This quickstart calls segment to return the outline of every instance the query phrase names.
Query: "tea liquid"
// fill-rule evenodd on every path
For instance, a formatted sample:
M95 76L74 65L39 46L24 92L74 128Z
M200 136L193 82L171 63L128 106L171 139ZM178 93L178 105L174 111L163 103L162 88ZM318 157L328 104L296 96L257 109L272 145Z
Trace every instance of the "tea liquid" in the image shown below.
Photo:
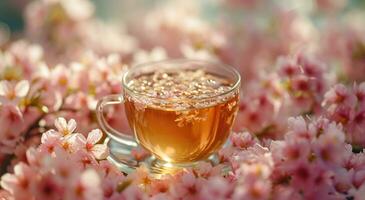
M230 133L233 122L237 111L238 91L231 91L234 83L230 80L201 70L182 70L173 72L159 71L149 74L145 74L137 77L128 83L128 88L134 92L133 96L125 91L125 105L129 123L136 136L136 138L142 146L149 150L158 158L164 161L174 163L188 163L204 159L216 151L223 145Z

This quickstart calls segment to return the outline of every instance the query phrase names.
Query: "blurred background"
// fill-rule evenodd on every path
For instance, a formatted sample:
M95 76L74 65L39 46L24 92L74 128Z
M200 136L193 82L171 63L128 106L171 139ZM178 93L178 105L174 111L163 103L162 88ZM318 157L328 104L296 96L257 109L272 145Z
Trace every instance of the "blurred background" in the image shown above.
M127 20L134 16L138 16L147 10L170 2L172 1L160 0L108 0L104 1L100 0L92 0L95 6L95 14L102 19L110 21L114 21ZM292 1L268 0L266 1L260 1L265 4L272 4L273 2L289 9L291 9L299 13L308 15L314 19L321 17L315 11L318 7L318 2L322 3L324 6L334 4L332 5L341 7L343 3L342 13L346 13L350 11L354 12L359 11L364 12L365 6L365 0L304 0ZM14 32L23 30L24 24L22 13L27 4L34 0L0 0L0 22L4 23ZM226 12L235 15L237 19L241 15L248 15L252 16L264 13L258 13L247 11L243 13L238 7L237 12L239 13L234 13L234 7L229 8L220 6L223 0L201 0L196 4L200 4L202 18L203 17L208 20L214 20L214 16L219 12ZM255 0L227 0L227 2L232 2L236 4L242 3L249 4L254 4L259 1Z
M273 70L278 57L288 55L302 51L308 52L319 57L332 67L339 68L339 74L345 73L350 75L352 79L363 81L364 77L356 77L359 73L358 69L364 70L363 52L365 48L365 0L299 0L293 1L271 0L177 0L173 1L157 0L75 0L0 0L0 46L8 41L24 38L31 42L40 44L47 52L46 60L49 64L64 63L77 60L85 49L93 51L99 55L107 55L111 53L117 53L128 64L160 58L189 57L209 59L215 59L237 67L241 73L246 75L248 81L258 79L262 71L269 72Z

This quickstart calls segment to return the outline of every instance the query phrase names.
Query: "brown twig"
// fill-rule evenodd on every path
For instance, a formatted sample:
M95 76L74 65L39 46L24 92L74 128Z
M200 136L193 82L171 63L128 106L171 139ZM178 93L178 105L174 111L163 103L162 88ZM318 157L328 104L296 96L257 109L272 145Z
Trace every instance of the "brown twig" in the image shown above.
M61 108L60 110L46 113L42 113L39 117L37 117L34 121L21 135L22 135L22 139L19 141L22 142L27 140L31 137L34 136L36 136L31 134L35 128L40 128L39 123L42 119L44 119L47 115L54 114L65 111L66 112L77 112L77 110L72 108ZM15 157L15 154L6 154L5 157L0 165L0 176L1 176L7 172L7 169L11 162Z
M9 165L10 165L12 160L14 159L15 155L13 154L8 154L4 156L6 157L2 160L2 162L0 166L0 176L1 176L7 172L7 169Z
M30 138L31 134L31 133L34 129L39 128L39 122L47 115L46 113L42 113L32 124L32 125L28 127L26 131L24 133L23 135L22 133L23 137L23 141L25 141Z

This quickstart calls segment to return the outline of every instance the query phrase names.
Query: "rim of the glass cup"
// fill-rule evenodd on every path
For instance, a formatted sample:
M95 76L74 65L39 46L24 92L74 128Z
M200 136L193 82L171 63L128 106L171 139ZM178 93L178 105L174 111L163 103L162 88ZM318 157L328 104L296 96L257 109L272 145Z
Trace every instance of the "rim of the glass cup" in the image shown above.
M131 89L129 88L126 80L129 74L137 69L145 67L149 65L153 65L165 63L170 62L174 64L181 62L199 62L206 63L212 65L220 66L226 69L231 71L237 78L236 82L234 84L228 91L214 95L206 97L197 98L193 98L193 100L204 100L222 96L227 95L233 92L240 86L241 80L241 76L237 70L233 67L229 65L219 62L195 59L187 59L181 58L183 59L167 59L156 61L146 62L134 65L124 74L122 80L123 90L138 96L147 97L148 99L167 100L165 99L174 100L180 100L183 98L169 97L166 98L162 97L156 97L154 96L137 93L136 93Z

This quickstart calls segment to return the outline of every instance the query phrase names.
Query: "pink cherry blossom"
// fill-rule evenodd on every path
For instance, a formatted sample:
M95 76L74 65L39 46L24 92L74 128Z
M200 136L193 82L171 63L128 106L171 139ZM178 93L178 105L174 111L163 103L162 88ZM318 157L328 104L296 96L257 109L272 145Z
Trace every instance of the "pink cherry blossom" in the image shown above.
M121 195L117 189L116 191L116 186L119 184L123 183L124 178L125 177L121 176L110 175L108 176L102 180L102 186L104 199L116 199L120 198Z
M265 177L269 176L271 172L267 166L260 164L242 164L237 172L240 174L240 178L237 183L242 187L236 187L232 195L234 199L240 199L244 198L251 199L264 199L268 198L271 188L271 183L268 181L263 181Z
M98 163L100 164L100 168L102 169L104 176L114 176L116 175L121 176L123 174L117 167L106 160L102 160Z
M97 172L92 169L87 169L80 175L80 179L75 182L74 185L71 186L70 191L67 192L66 197L68 199L81 199L90 200L94 199L97 200L102 199L103 195L103 191L101 189L100 184L100 178Z
M277 155L282 157L278 159L285 159L285 163L289 164L289 163L294 165L298 162L300 162L311 154L310 149L307 147L311 144L305 141L288 141L285 145L281 150L281 154Z
M98 129L93 129L88 135L86 139L85 138L83 135L79 134L77 134L77 136L76 140L80 140L79 141L84 147L87 152L91 152L97 159L105 159L108 155L109 152L108 151L106 144L97 144L102 137L102 132Z
M300 65L298 65L294 59L287 59L283 57L280 57L277 62L278 67L280 68L279 70L279 74L289 77L291 77L300 74L302 69L301 69Z
M331 90L326 93L324 103L326 110L326 114L328 118L342 125L346 134L346 138L350 143L359 145L363 145L365 142L365 138L363 133L364 121L364 114L362 98L362 94L361 83L359 86L355 84L352 88L341 85L335 85Z
M36 174L32 171L30 167L23 163L18 163L14 168L14 174L4 174L1 180L1 187L7 190L18 199L27 199L31 194L33 186L34 188L33 181L34 177L35 178Z
M74 119L70 119L67 123L67 120L61 117L56 119L54 124L58 131L61 135L65 136L69 134L73 133L76 128L76 121Z
M44 135L43 134L41 140L42 144L40 145L40 149L42 152L46 152L50 153L50 154L54 152L55 148L61 146L62 142L60 137L58 135L54 130L49 130L51 131L47 131Z
M10 82L5 80L4 80L0 82L0 89L1 103L13 103L16 105L18 104L20 99L24 98L27 94L29 90L30 86L28 81L27 80L23 80L17 83Z
M332 87L325 95L325 99L324 104L329 103L341 105L353 106L355 102L355 97L348 88L341 84L340 84Z
M200 195L203 182L204 181L200 178L196 178L191 172L185 172L179 177L179 181L174 184L171 189L172 196L175 198L195 199L197 199L201 198Z
M64 65L57 65L56 67L51 70L49 75L53 77L54 77L51 81L52 86L58 90L61 94L65 94L69 88L71 84L71 71L67 69L68 68Z
M87 167L95 165L97 162L94 157L94 155L90 155L89 153L82 150L80 150L75 152L75 156L76 164L81 168L87 168Z
M147 168L146 167L142 165L142 166L137 168L135 172L135 173L127 175L129 176L136 185L141 185L146 188L147 187L151 184L153 178L152 177L149 173Z
M124 190L122 195L122 199L131 200L138 199L145 200L149 199L147 197L139 187L135 185L131 185Z
M75 177L77 177L80 165L79 167L78 164L77 166L75 157L69 155L69 153L62 148L55 148L55 159L53 159L51 163L48 164L51 166L46 166L53 169L55 174L59 174L56 178L60 180L61 182L64 181L69 181L75 179ZM65 160L69 161L70 162L65 162Z
M218 165L214 166L210 163L206 162L200 162L193 170L194 174L198 175L197 176L206 178L213 177L221 175L222 171L223 165Z
M247 132L242 132L244 133L233 133L231 137L231 138L233 145L234 146L240 148L246 148L252 146L254 144L254 140L253 136L249 135L251 134Z
M171 183L172 184L169 179L162 179L160 180L155 180L151 183L150 190L150 194L155 197L153 198L158 198L157 195L164 194L162 193L168 194Z
M339 169L334 176L334 184L335 188L338 192L342 192L347 191L350 189L351 189L352 183L351 184L351 179L353 172L353 170L348 171L344 169Z
M331 123L323 132L318 138L318 139L315 143L314 151L315 151L317 155L321 158L321 160L328 164L337 163L342 163L342 159L344 158L343 151L343 146L342 145L345 141L345 135L342 130L342 129L338 127L333 123Z
M362 84L356 85L354 86L355 94L357 98L360 103L360 105L363 105L365 100L365 83L360 83Z
M64 191L62 187L61 182L57 181L55 177L52 174L48 173L49 174L44 174L38 178L35 182L35 185L32 192L34 195L36 199L44 200L49 199L60 199Z
M16 145L19 140L23 130L26 128L24 124L23 117L23 115L17 106L11 104L7 104L5 105L1 105L0 110L0 121L5 124L3 124L1 129L0 130L0 151L9 153L14 150Z
M202 198L211 199L215 199L219 200L226 199L230 198L232 194L234 188L229 184L227 180L222 177L219 176L215 177L209 178L207 184L203 189L201 193Z
M36 167L40 167L41 166L41 162L38 158L42 156L42 153L33 147L27 149L26 154L27 163L30 163L28 164Z

